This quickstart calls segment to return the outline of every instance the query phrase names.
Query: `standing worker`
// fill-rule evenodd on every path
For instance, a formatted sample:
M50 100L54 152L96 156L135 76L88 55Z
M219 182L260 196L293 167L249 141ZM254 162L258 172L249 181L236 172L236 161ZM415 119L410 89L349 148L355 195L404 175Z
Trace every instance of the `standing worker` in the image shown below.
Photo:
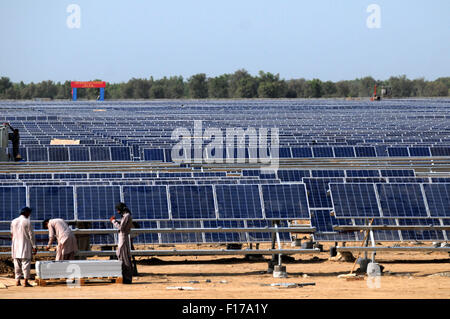
M120 261L122 261L122 275L124 284L132 284L133 268L131 252L130 236L130 231L133 226L133 223L130 210L124 203L120 203L116 205L117 213L121 215L121 220L119 221L116 220L115 216L111 216L110 220L115 228L119 229L119 238L117 250L117 256Z
M10 140L11 140L13 147L13 153L14 161L20 161L21 159L21 155L20 157L19 150L20 138L19 131L18 129L14 129L9 123L5 123L5 125L6 125L11 129L12 133L9 133L8 138Z
M24 207L21 211L20 216L12 221L11 226L11 233L12 241L11 254L14 261L14 268L15 272L16 286L21 286L20 279L23 275L24 281L24 287L32 287L29 283L32 255L36 254L37 251L35 241L35 237L29 217L30 217L32 210L28 207Z
M49 250L56 237L57 240L56 257L56 261L61 260L74 260L75 254L78 250L77 241L75 237L67 223L63 219L57 218L55 219L48 219L44 220L43 224L43 228L49 230L49 241L46 249Z

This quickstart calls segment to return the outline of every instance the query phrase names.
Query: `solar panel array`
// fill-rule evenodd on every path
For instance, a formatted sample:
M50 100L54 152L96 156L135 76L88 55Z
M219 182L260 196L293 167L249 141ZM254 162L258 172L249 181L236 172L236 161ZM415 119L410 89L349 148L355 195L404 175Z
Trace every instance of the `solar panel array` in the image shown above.
M172 243L223 243L271 241L271 232L207 232L208 228L235 228L270 227L274 221L280 221L280 226L288 226L295 219L307 220L316 228L315 239L325 241L361 241L362 233L354 231L338 232L333 227L366 225L372 217L374 225L411 226L450 224L449 199L450 177L447 173L416 176L414 169L398 169L394 166L381 169L359 168L335 169L299 169L295 166L306 159L331 159L334 164L343 159L369 160L450 157L450 105L447 100L430 100L392 100L379 102L322 100L314 101L293 100L289 101L182 101L158 101L106 102L99 108L90 102L69 103L65 102L0 102L0 120L20 129L21 139L20 152L25 161L38 163L111 161L118 162L173 162L172 148L177 142L171 138L175 128L185 128L196 139L208 129L219 128L225 134L227 128L279 128L279 158L293 168L270 171L251 168L238 169L224 166L222 170L192 168L188 166L155 168L151 171L22 173L0 173L0 229L8 229L9 222L25 204L34 208L33 221L37 222L47 217L60 217L69 221L86 222L93 228L112 228L108 221L117 202L124 200L141 228L202 228L203 232L156 233L140 234L133 239L135 243L153 244ZM448 240L449 231L383 230L374 232L377 241L428 240ZM269 148L260 149L255 145L224 147L222 154L249 159L262 154L275 157ZM115 243L115 235L91 235L91 243L110 244ZM79 140L79 145L50 145L53 139ZM194 132L194 120L202 120L202 131ZM291 241L291 233L283 232L280 239ZM203 148L211 141L204 139L199 143ZM217 155L221 148L212 150L211 156ZM0 244L9 244L7 239Z

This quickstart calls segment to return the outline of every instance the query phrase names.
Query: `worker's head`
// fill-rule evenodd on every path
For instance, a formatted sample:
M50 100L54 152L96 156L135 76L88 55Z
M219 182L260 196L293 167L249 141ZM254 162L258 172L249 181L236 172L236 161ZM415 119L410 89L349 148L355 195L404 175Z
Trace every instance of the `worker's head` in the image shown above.
M42 224L43 228L44 229L48 229L48 224L50 219L45 219Z
M116 205L116 209L117 213L121 214L121 215L125 213L127 210L129 213L129 210L125 203L124 203L121 202Z
M15 134L19 134L19 129L14 129L13 132Z
M19 213L27 218L29 218L30 214L31 216L32 209L28 207L24 207L21 209L21 213Z

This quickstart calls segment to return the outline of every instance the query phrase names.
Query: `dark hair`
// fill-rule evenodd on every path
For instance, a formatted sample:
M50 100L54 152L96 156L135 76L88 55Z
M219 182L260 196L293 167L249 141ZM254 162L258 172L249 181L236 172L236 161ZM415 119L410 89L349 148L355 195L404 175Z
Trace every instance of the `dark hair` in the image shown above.
M43 228L45 229L46 228L46 224L48 223L50 219L45 219L42 224Z
M121 202L120 202L116 205L115 209L116 207L116 210L120 212L121 213L122 213L126 210L128 210L129 212L129 210L125 203Z
M30 213L31 215L32 209L28 207L24 207L21 209L21 213L19 214L24 215L26 215L24 214Z

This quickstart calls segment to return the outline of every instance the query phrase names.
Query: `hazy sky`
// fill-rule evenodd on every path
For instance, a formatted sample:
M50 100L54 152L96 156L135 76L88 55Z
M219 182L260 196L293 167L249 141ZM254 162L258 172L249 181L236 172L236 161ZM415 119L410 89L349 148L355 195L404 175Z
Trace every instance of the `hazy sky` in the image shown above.
M244 68L254 75L260 70L279 74L283 78L317 78L334 81L371 75L378 79L385 79L392 75L406 74L410 78L424 77L429 80L450 75L450 0L417 1L413 0L323 0L319 1L277 0L164 0L0 0L0 75L10 77L12 81L34 82L44 80L88 80L97 78L111 82L125 81L133 77L143 78L181 75L186 78L197 73L205 73L210 77ZM367 21L372 12L365 11L372 3L380 6L380 28L368 28ZM80 9L80 28L69 28L67 6L77 4Z

